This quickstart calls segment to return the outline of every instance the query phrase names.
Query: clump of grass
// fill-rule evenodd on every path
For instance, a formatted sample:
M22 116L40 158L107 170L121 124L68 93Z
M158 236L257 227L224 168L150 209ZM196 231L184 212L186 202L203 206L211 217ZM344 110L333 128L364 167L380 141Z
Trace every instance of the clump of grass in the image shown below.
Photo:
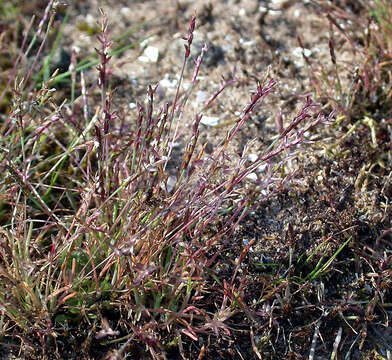
M122 124L114 107L115 91L110 88L112 47L107 18L103 13L97 51L100 60L97 69L101 100L93 110L88 105L88 93L81 68L81 107L63 100L59 105L53 98L54 90L51 86L59 79L56 71L38 89L33 80L34 64L23 78L13 75L13 101L9 115L4 117L0 136L2 177L0 202L7 211L2 217L0 260L0 322L2 335L21 339L24 350L34 353L34 344L40 343L40 356L57 348L57 356L61 358L61 343L67 343L85 356L94 345L110 350L109 357L118 359L130 354L141 357L147 353L156 360L176 347L183 354L183 342L196 341L204 334L232 336L227 320L237 314L243 314L251 320L255 317L242 298L242 286L235 281L252 242L245 246L229 282L218 278L215 273L218 255L230 246L230 240L236 228L259 195L266 198L279 190L292 174L282 180L279 170L293 157L298 146L306 142L306 134L322 122L331 121L321 114L318 104L307 98L296 116L285 125L282 118L278 119L278 133L252 163L248 161L246 148L240 158L234 158L227 149L241 128L272 91L276 83L267 77L259 82L249 102L213 152L207 156L199 140L202 111L195 114L186 148L180 159L173 159L173 147L178 137L178 123L182 121L187 100L198 83L198 76L207 47L203 49L195 64L191 90L184 91L181 85L193 40L196 18L191 19L185 41L185 54L177 90L171 105L155 109L156 86L148 86L146 105L137 104L138 115L132 124ZM269 170L257 179L248 194L239 191L247 177L265 163ZM49 15L52 5L50 1L37 33L50 30L52 19ZM80 330L84 337L82 350L66 335ZM208 291L217 291L222 302L218 305L206 303ZM175 174L168 171L169 160L178 162ZM77 77L74 65L69 74L75 87ZM211 102L232 82L228 81L211 98ZM46 37L45 36L32 63L36 63Z
M321 15L326 17L330 24L330 33L329 46L331 62L331 67L315 64L304 55L305 60L309 67L311 84L319 98L323 98L325 102L331 104L347 117L354 119L380 108L389 113L391 92L389 80L391 75L391 40L392 36L390 19L391 9L391 3L387 0L378 0L373 2L359 2L355 4L356 14L349 10L348 6L322 2L315 2L317 10ZM302 38L298 37L299 43L303 49ZM345 49L345 53L341 53L341 49Z
M347 358L358 348L365 358L370 355L364 351L375 343L380 344L379 352L375 350L371 354L381 358L381 354L389 356L390 347L386 344L389 315L386 311L390 306L389 301L391 292L390 281L386 279L386 270L390 265L390 242L387 238L390 231L390 207L381 200L371 201L368 195L380 192L379 186L383 183L381 192L386 199L384 191L390 181L390 134L391 92L390 79L392 74L391 51L392 25L391 21L392 3L386 0L364 2L355 2L347 1L340 5L329 2L314 2L319 13L328 19L331 31L328 45L330 53L330 66L316 64L304 55L309 68L309 76L317 97L328 107L332 104L338 111L338 119L335 124L335 129L342 132L340 138L331 146L327 147L326 157L336 163L335 171L343 178L347 170L339 163L348 161L354 164L351 170L356 173L349 195L354 206L350 209L350 214L356 213L361 225L367 230L364 235L359 229L352 240L346 235L333 255L325 262L323 253L313 270L303 277L314 280L326 274L323 269L342 251L347 251L345 259L355 265L355 277L342 286L345 292L331 309L338 312L345 323L343 329L348 325L348 332L354 334ZM337 332L332 358L336 358L337 350L342 334L342 326ZM313 335L316 342L319 329L317 324ZM323 279L319 279L316 284L324 289ZM355 4L356 13L351 12L349 4ZM370 273L374 275L376 281L367 281ZM382 207L386 216L376 216ZM321 243L316 250L320 251L325 244ZM377 340L370 334L374 332L378 334ZM312 343L313 355L316 345ZM300 45L304 47L300 38ZM313 256L313 252L306 262Z

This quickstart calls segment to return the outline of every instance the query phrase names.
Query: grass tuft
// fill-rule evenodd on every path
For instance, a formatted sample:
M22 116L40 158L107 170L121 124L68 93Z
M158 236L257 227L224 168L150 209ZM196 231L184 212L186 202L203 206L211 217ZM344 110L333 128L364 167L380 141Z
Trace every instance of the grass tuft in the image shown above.
M375 244L368 244L361 235L362 219L372 213L366 195L377 186L374 173L389 170L385 143L386 132L378 113L390 114L391 24L392 5L386 0L375 1L360 7L364 15L356 18L345 7L323 2L315 7L329 20L331 30L328 45L331 63L327 66L314 63L304 55L317 103L309 94L298 98L302 101L293 117L278 115L274 131L256 155L249 158L252 142L246 143L238 154L232 154L238 137L274 92L278 82L269 73L257 80L248 102L238 99L243 105L235 119L223 124L220 140L210 152L201 137L204 112L240 80L235 76L216 85L218 89L189 117L189 101L199 84L208 45L192 63L191 51L197 24L196 16L191 17L184 40L184 55L174 97L158 102L158 86L148 85L145 101L136 102L137 116L118 105L120 94L114 86L113 59L137 44L125 41L130 32L112 41L109 17L101 10L95 53L79 61L76 52L71 53L69 68L53 70L53 58L61 43L67 14L58 28L55 21L58 2L49 0L38 24L32 18L20 43L7 34L0 36L1 51L14 60L3 69L8 78L1 83L0 169L0 337L12 341L27 358L64 357L67 349L82 358L205 358L220 351L211 341L227 344L246 338L248 358L298 358L290 346L291 337L314 359L320 334L327 334L331 360L337 358L343 340L347 357L355 344L360 351L367 349L381 322L388 323L390 303L390 223L381 234L373 230ZM303 214L288 219L284 237L270 240L283 243L288 253L270 261L263 255L255 257L256 238L244 238L247 220L262 220L280 199L297 205L312 200L318 210L329 209L317 222ZM323 167L325 191L316 194L316 201L299 192L301 170L292 165L309 155L306 147L323 147L317 154L330 167ZM358 149L365 128L366 138L362 144L370 154L348 190L338 200L333 192L342 190L328 179L328 173L348 170L349 152ZM319 129L340 134L331 143L313 140ZM340 49L348 45L356 69L341 60ZM309 232L319 241L309 248L298 244ZM95 66L96 86L86 83L87 71ZM194 67L189 86L184 86L189 62ZM10 17L16 8L0 3ZM289 328L290 340L276 341ZM180 154L175 147L180 140L186 145ZM338 324L333 333L326 333L331 323ZM183 123L189 124L189 133L182 133ZM14 46L5 51L3 43L11 42ZM307 179L310 189L318 179ZM352 212L345 207L346 202L356 207ZM260 215L260 204L270 205ZM342 283L335 287L334 278ZM98 89L99 99L93 94Z

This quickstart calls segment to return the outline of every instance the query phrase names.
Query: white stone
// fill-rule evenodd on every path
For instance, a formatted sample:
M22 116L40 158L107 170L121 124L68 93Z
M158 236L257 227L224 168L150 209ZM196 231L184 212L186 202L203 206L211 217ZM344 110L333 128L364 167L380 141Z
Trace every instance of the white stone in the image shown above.
M122 7L120 10L121 14L127 17L130 17L132 14L131 9L128 7Z
M149 46L147 46L142 55L138 58L141 62L146 62L144 63L150 62L155 63L158 61L159 55L159 51L157 47Z
M203 116L200 122L204 125L207 126L215 126L219 124L219 117L205 116Z
M255 181L258 179L257 176L257 174L253 172L249 174L245 177L250 180Z
M267 170L268 166L268 164L264 163L265 164L261 164L257 169L257 171L261 173L261 172L265 172Z
M205 103L203 102L207 101L208 97L208 92L206 91L199 90L197 93L197 102L200 104Z
M164 182L163 184L162 182L160 186L162 190L166 190L167 187L167 189L168 192L172 192L177 181L177 178L174 176L169 176L167 180L166 188Z
M168 76L164 75L166 76L159 82L161 87L163 87L167 89L172 89L176 87L178 83L177 79L170 80Z
M254 162L258 159L258 155L256 154L249 154L248 157L248 161L253 162Z
M306 48L302 49L301 47L297 47L293 50L293 54L295 57L302 58L302 51L306 57L310 57L312 55L312 51L311 50Z

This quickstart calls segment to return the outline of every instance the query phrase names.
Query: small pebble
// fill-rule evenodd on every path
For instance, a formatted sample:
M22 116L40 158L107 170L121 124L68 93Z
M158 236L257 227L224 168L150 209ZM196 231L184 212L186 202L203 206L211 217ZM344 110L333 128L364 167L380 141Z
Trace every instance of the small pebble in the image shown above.
M148 63L146 62L156 63L158 60L159 56L159 52L158 48L151 46L149 46L144 50L143 55L141 55L138 59L142 62Z
M200 122L202 124L206 126L215 126L219 124L219 117L205 116L203 116Z

